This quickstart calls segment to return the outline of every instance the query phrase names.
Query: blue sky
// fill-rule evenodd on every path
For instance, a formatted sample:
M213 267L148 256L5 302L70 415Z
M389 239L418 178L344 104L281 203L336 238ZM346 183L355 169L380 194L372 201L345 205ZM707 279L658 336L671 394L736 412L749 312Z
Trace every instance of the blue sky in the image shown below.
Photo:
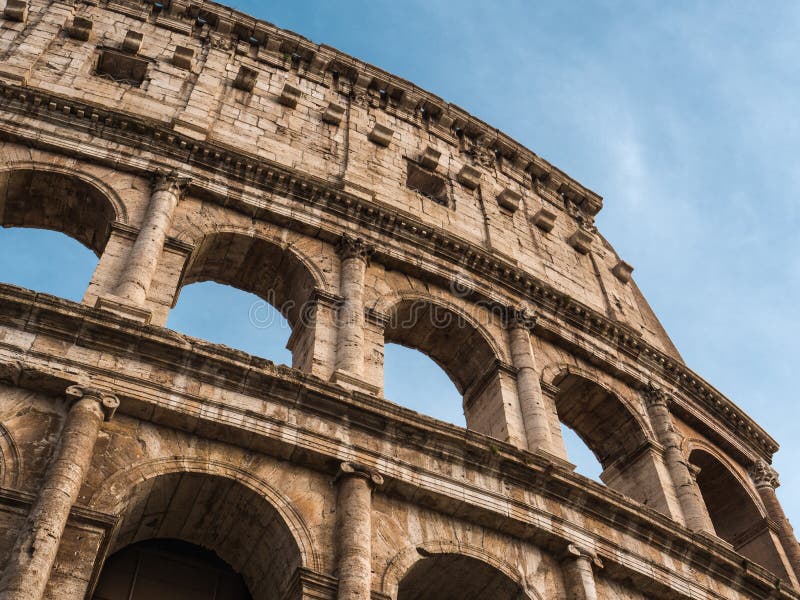
M800 528L800 437L797 433L797 379L800 327L796 304L800 291L800 77L796 56L800 56L800 4L789 0L766 3L615 2L611 1L560 2L387 1L297 1L280 3L236 2L236 7L319 42L329 44L414 82L499 128L605 197L597 225L623 258L635 266L634 276L688 364L755 418L783 447L774 460L783 482L777 493L792 521ZM286 327L257 330L246 321L251 298L203 283L185 289L168 325L286 363ZM62 244L57 234L39 234L33 245L13 230L0 230L0 279L80 299L91 272L95 257L75 244ZM459 423L461 402L444 376L415 353L390 347L387 351L387 397L413 405L414 399L426 399L419 407L436 416ZM575 446L572 458L584 472L592 473L591 461L580 457ZM242 315L241 320L222 321L221 305ZM65 264L55 264L46 253L55 244ZM402 377L412 366L419 376Z

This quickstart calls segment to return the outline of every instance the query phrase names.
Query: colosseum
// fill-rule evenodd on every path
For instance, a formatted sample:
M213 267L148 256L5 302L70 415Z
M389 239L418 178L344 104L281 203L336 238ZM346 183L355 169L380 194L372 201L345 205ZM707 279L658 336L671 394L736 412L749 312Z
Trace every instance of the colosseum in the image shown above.
M603 200L551 164L462 109L354 57L205 0L6 0L0 23L0 225L64 232L97 254L97 267L80 303L0 283L0 599L186 600L481 600L800 599L800 546L774 492L779 478L770 463L779 445L740 409L686 366L631 277L632 267L619 257L593 224ZM210 280L256 294L278 309L291 325L291 368L171 331L164 324L184 285ZM453 426L399 406L383 396L383 355L387 342L415 348L435 360L462 395L467 428ZM561 423L575 431L601 463L603 485L576 473L565 451Z

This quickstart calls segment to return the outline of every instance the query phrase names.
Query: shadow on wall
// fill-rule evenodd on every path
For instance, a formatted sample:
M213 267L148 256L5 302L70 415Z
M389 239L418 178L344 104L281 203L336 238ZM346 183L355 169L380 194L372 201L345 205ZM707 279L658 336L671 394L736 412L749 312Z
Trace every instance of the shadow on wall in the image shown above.
M68 235L50 230L26 228L5 228L0 228L0 282L16 285L77 302L81 301L87 289L98 260L97 256L88 248Z
M210 281L186 285L181 291L178 301L169 314L167 326L175 331L215 343L222 344L277 363L292 365L292 353L285 347L292 332L290 325L277 309L254 294Z

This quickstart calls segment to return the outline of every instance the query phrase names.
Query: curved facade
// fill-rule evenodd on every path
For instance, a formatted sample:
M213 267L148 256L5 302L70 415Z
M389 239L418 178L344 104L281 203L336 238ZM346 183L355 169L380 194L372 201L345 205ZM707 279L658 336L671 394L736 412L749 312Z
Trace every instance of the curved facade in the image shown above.
M81 304L0 284L0 599L208 598L393 600L464 599L800 598L800 547L774 493L778 476L769 465L778 444L743 412L686 366L631 277L631 270L593 225L603 199L504 134L416 86L328 47L210 2L7 0L0 25L0 214L3 226L53 229L71 236L98 255L97 267ZM279 310L291 325L292 368L169 331L163 326L184 285L211 280L254 293ZM383 347L390 342L417 348L442 367L463 397L466 431L403 408L383 398ZM574 473L561 438L561 423L574 429L601 462L603 486Z

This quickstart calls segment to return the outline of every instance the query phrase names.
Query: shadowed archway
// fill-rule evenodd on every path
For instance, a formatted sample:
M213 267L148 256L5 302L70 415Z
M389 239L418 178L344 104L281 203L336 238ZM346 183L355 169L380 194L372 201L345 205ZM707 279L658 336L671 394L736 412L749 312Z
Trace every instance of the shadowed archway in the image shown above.
M475 558L458 554L439 554L422 558L411 567L400 582L396 600L521 600L528 597L518 584L501 571L491 565Z
M254 490L240 482L226 477L193 472L172 472L147 479L137 484L126 494L117 531L110 550L112 554L132 545L148 540L169 539L188 543L214 553L240 574L254 600L290 600L293 596L288 596L293 578L303 564L300 548L290 528L276 508Z

